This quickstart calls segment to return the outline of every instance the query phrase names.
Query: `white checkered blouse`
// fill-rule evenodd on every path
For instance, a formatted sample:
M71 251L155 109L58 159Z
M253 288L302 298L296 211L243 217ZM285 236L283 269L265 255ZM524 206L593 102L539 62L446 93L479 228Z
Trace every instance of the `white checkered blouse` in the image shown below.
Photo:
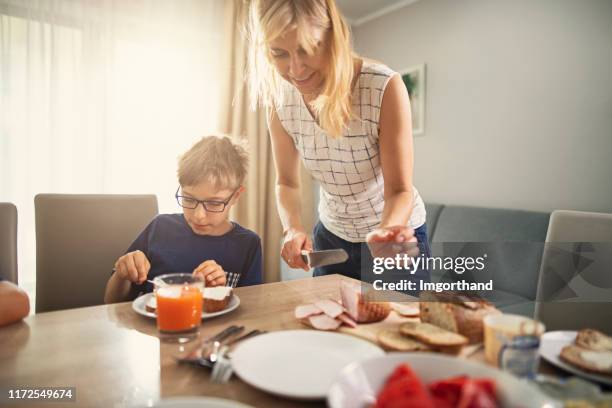
M292 139L306 167L315 179L320 182L320 195L319 212L320 220L327 229L339 237L350 242L364 242L367 234L380 223L384 205L383 177L379 157L378 131L380 109L385 88L394 71L384 65L364 60L360 75L352 96L354 111L358 114L358 118L352 119L341 138L331 138L317 125L296 88L287 83L284 105L277 108L277 114L282 124ZM413 188L414 197L412 214L408 224L415 229L425 223L425 209L424 204L417 190Z

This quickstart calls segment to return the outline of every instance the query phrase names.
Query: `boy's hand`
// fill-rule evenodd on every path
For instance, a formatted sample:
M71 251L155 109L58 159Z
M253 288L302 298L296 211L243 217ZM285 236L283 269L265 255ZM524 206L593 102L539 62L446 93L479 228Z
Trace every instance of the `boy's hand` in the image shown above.
M281 251L281 256L290 267L298 269L299 268L309 271L309 267L302 258L302 250L311 251L313 250L312 242L309 236L303 231L289 227L284 236L283 245Z
M205 282L207 286L226 286L226 275L224 271L221 266L217 264L214 260L207 260L202 263L193 271L193 275L199 275Z
M120 257L116 262L114 266L116 272L120 278L138 284L142 284L146 279L151 266L147 258L143 252L138 250L126 254Z

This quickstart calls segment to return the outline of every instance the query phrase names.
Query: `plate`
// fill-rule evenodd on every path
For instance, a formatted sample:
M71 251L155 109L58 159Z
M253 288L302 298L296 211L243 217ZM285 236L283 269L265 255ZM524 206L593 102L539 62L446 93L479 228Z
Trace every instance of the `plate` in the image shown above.
M161 400L156 402L152 405L148 405L145 407L156 408L233 408L251 408L253 407L238 402L220 398L200 397L178 397L174 398L170 398Z
M540 350L540 355L546 360L552 364L567 371L586 379L609 385L612 385L612 377L609 377L588 372L573 366L560 359L559 356L563 347L567 345L573 344L577 333L576 331L552 331L544 333L541 339Z
M254 387L279 396L307 400L324 399L331 384L345 366L356 361L383 355L384 351L372 343L349 335L311 330L291 330L263 334L240 343L232 353L231 358L233 369L242 380Z
M330 408L348 408L369 406L375 402L378 392L382 387L388 377L399 364L407 363L425 384L453 376L466 375L473 377L487 377L493 379L496 383L500 401L500 406L509 407L523 407L554 408L561 407L559 403L543 394L533 385L517 378L496 368L461 358L431 353L393 353L349 365L340 374L329 390L327 401Z
M132 303L132 309L137 313L144 316L152 318L156 318L157 317L155 312L150 312L146 310L145 306L153 293L147 293L135 299ZM226 308L220 311L212 313L202 313L202 319L207 319L228 313L236 309L240 304L240 298L234 293L232 296L228 305Z

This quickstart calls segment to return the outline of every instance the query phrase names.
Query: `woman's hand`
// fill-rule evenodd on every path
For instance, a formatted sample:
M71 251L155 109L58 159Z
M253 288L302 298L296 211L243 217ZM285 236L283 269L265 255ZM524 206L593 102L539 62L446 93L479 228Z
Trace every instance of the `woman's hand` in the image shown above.
M309 252L313 250L312 242L309 236L304 231L293 228L289 228L284 235L283 245L281 251L281 256L291 268L300 268L309 271L309 267L302 258L301 254L302 250L309 251Z
M393 257L397 254L406 254L410 257L416 257L419 253L417 242L413 229L406 226L393 226L389 227L379 228L372 231L367 235L366 240L371 252L374 257Z
M222 267L213 260L207 260L202 263L191 273L195 276L200 276L205 283L207 287L224 286L226 285L226 274Z
M151 266L145 254L139 250L130 252L118 258L114 266L115 273L117 273L118 277L124 280L132 282L136 284L142 284L146 279Z

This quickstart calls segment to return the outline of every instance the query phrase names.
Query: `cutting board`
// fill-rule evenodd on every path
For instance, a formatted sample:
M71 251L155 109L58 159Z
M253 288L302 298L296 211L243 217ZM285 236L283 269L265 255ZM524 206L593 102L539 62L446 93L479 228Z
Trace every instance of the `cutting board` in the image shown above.
M346 326L342 326L337 330L340 332L353 335L375 343L377 343L377 336L380 331L387 329L391 329L398 330L400 324L412 321L420 321L419 317L413 318L400 316L397 312L391 311L388 317L384 320L376 323L358 324L357 327L353 328Z
M379 322L366 324L358 324L357 327L353 328L346 326L341 326L338 330L339 332L352 335L372 342L382 347L377 340L377 336L380 331L388 329L395 330L399 330L400 324L407 322L417 322L421 321L418 317L414 318L400 316L394 309L385 320ZM461 357L468 357L478 350L482 347L482 343L475 344L464 346L458 356Z

